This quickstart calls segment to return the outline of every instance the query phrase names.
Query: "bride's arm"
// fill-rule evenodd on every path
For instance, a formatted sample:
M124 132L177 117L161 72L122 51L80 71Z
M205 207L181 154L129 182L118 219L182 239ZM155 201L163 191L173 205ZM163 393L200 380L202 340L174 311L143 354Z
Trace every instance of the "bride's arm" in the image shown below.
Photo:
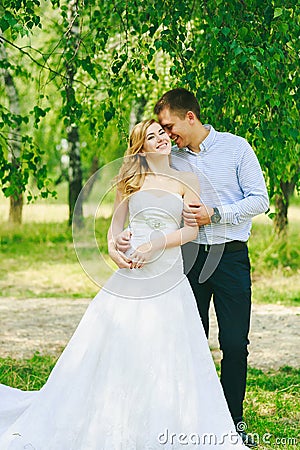
M185 224L182 228L165 236L165 239L163 247L166 248L170 248L182 245L197 238L199 228L195 219L195 222L193 226ZM189 204L195 202L199 202L200 188L198 179L196 175L192 173L187 173L182 176L182 184L183 190L184 208L185 210L189 209ZM157 244L159 245L159 241Z
M149 242L139 246L131 256L134 261L134 267L139 268L146 262L150 260L155 252L159 250L180 246L197 238L199 228L195 219L194 227L185 223L183 227L166 235L162 235L158 238L154 239ZM183 195L185 206L185 210L189 210L188 204L190 203L199 202L199 191L200 191L198 178L194 173L189 173L181 176Z
M125 254L121 252L116 249L116 240L118 235L123 231L125 222L128 214L128 200L123 200L121 192L117 190L114 206L114 210L110 226L107 234L108 252L112 260L116 263L119 268L131 268L131 263L130 265L131 259L127 258Z

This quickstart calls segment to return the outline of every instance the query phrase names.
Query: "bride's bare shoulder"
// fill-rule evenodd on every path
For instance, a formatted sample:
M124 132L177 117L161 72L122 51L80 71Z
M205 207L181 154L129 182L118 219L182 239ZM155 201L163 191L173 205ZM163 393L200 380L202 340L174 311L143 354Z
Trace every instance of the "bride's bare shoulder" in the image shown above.
M195 173L191 172L180 171L174 170L174 175L177 179L179 181L185 184L199 184L199 181L197 176Z

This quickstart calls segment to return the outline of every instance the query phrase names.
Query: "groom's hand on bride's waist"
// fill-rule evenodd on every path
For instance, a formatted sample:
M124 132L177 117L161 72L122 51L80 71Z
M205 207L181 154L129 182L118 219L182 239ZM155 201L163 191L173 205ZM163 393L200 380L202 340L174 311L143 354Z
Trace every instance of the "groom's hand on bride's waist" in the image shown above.
M128 230L124 230L116 237L115 246L117 250L124 253L130 249L131 247L131 242L130 244L131 236L131 232Z

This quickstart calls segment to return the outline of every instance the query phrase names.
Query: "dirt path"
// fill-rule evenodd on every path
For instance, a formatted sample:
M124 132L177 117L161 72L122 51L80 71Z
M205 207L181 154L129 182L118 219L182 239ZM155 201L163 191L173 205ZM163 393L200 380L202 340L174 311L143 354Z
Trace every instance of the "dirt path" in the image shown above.
M16 358L30 358L36 350L43 354L59 354L70 338L85 310L90 300L86 299L67 299L63 298L29 299L21 300L0 297L0 339L1 357L10 356ZM250 340L250 351L249 364L254 367L264 369L272 368L277 369L282 366L287 365L300 368L300 307L287 307L279 305L271 305L257 304L253 306ZM220 359L218 348L216 318L211 310L211 330L210 343L215 359Z

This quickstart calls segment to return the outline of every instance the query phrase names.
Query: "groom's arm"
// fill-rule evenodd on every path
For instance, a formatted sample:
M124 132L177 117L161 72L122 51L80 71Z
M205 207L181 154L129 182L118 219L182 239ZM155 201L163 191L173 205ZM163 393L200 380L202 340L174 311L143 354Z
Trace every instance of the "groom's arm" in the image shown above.
M131 243L130 245L131 237L131 232L128 230L124 230L119 233L115 240L115 246L117 250L125 253L127 251L131 248Z

